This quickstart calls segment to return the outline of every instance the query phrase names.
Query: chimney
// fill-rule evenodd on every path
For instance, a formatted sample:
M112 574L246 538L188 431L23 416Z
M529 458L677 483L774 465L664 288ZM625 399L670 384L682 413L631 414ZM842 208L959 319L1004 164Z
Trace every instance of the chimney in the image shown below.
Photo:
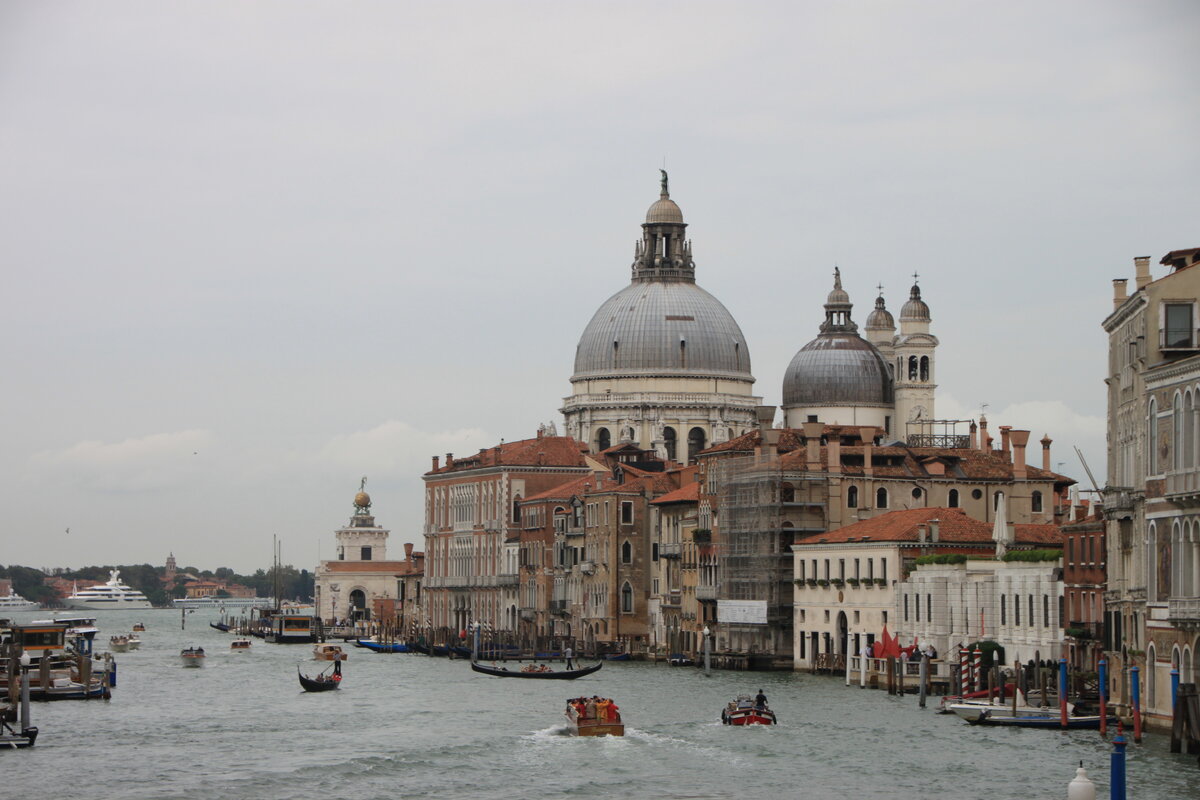
M440 464L440 457L435 455L432 458L432 471L438 471Z
M860 428L859 434L863 449L864 469L864 476L873 476L873 465L872 461L874 440L876 429L872 427L865 426Z
M830 426L828 430L827 453L827 471L830 473L841 473L841 455L840 451L841 439L841 428L838 426Z
M502 463L502 447L498 445L494 447L494 463L498 465Z
M1042 469L1048 472L1051 470L1051 453L1050 448L1052 441L1046 433L1041 440L1043 454L1042 465Z
M820 471L820 458L821 436L824 426L821 422L804 422L803 427L806 442L806 469L811 472Z
M940 536L939 525L941 521L935 518L928 521L930 536L930 542L935 544L939 542Z
M970 433L970 440L969 447L973 450L978 449L978 427L975 421L971 421L969 429Z
M544 428L540 426L538 427L536 439L542 439L544 435Z
M757 406L755 411L759 428L761 432L761 438L764 452L772 459L775 455L781 432L774 427L774 420L777 410L777 406Z
M446 453L446 467L449 468L454 465L453 457L453 453Z
M1029 430L1012 430L1010 434L1013 452L1012 457L1014 480L1027 480L1026 448L1030 434Z
M1114 306L1119 307L1124 303L1128 296L1127 289L1128 279L1113 279L1114 297Z
M926 526L923 524L918 524L917 529L917 538L918 544L925 544L927 541L927 537Z
M1135 267L1135 280L1136 290L1140 291L1153 280L1150 271L1150 256L1134 257Z
M989 444L990 438L987 431L987 417L981 414L979 421L979 446L982 451L987 451L991 449Z
M1001 449L1006 458L1010 456L1010 436L1011 426L1003 425L999 427L1001 435L1001 441L1002 445Z
M410 542L405 542L404 545L405 558L410 561L412 560L412 556L414 545Z

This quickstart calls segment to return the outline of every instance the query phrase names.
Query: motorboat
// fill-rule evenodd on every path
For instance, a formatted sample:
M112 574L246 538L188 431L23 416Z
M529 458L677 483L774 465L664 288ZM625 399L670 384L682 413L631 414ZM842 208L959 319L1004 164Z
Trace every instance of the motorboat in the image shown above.
M110 637L109 648L111 652L125 652L129 650L129 637L122 635L115 635Z
M206 656L204 649L201 647L189 647L182 650L180 655L183 666L195 668L203 667Z
M299 681L305 692L319 692L330 691L338 689L342 678L341 661L334 661L332 672L323 671L314 677L306 676L298 670Z
M252 641L247 638L238 638L231 641L230 650L235 652L240 651L247 651L251 649Z
M565 712L571 732L578 736L624 736L624 726L620 713L615 707L605 708L604 713L590 700L580 698L573 701L568 699Z
M313 650L314 660L335 661L343 661L347 659L347 654L340 645L322 643L314 646Z
M604 664L603 660L592 666L574 670L554 670L545 665L530 664L518 669L510 670L505 667L488 667L473 661L471 667L473 671L498 677L515 678L571 680L597 672Z
M1078 713L1073 704L1067 703L1067 723L1063 726L1061 709L1057 707L1018 705L1014 708L1012 704L956 703L949 706L951 712L973 725L988 725L1018 727L1090 729L1099 729L1101 715ZM1118 719L1114 716L1109 716L1108 720L1109 724L1116 725Z
M0 612L12 612L31 611L38 610L41 606L36 602L27 600L14 591L10 589L10 593L6 595L0 596ZM36 738L36 731L34 735Z
M132 651L140 648L142 641L135 633L131 633L127 638L128 650Z
M66 607L71 609L104 610L148 609L153 607L145 594L121 582L119 578L120 572L115 569L110 571L110 579L104 584L76 590L64 600Z
M144 623L138 622L132 626L132 631L137 632L145 632L146 629Z
M759 725L772 725L777 724L776 714L766 706L765 702L761 705L756 704L748 694L741 694L731 701L722 709L721 720L723 724L736 726Z
M360 639L355 641L355 646L371 650L371 651L385 653L405 653L410 652L409 646L403 643L395 642L380 642L369 639Z

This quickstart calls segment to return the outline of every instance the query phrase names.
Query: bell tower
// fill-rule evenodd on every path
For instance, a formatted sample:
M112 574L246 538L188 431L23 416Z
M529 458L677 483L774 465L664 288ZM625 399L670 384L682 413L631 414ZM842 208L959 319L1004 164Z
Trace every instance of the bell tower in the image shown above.
M914 274L914 283L910 291L910 297L901 309L899 333L894 340L893 348L897 437L907 442L908 436L930 432L924 424L936 419L935 406L936 375L935 370L935 350L940 341L929 331L931 320L929 306L922 300L920 286L915 282L918 276Z

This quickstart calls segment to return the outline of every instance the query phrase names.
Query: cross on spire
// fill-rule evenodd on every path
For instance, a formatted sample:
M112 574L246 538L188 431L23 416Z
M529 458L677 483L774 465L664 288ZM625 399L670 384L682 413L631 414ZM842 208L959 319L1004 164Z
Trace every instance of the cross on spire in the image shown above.
M918 281L919 275L915 270L913 274L914 282L915 283L919 282Z

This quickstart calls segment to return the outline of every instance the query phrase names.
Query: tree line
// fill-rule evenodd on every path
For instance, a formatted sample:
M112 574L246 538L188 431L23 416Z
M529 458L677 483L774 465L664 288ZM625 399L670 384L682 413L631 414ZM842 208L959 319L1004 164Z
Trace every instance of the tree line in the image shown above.
M0 566L0 579L10 579L17 594L35 602L52 603L59 599L56 591L45 584L45 578L54 576L68 580L87 580L108 581L110 570L117 569L123 582L143 592L155 606L169 605L171 599L186 596L186 583L191 580L189 574L201 580L214 580L243 585L252 588L257 596L271 598L275 596L277 585L280 599L311 601L314 594L314 576L306 569L297 569L291 565L279 566L277 582L276 568L260 569L249 575L242 575L227 567L219 567L215 570L201 570L191 566L178 568L175 580L164 585L165 567L147 564L88 566L76 570L58 569L48 572L39 569L18 565ZM218 596L227 594L219 591Z

